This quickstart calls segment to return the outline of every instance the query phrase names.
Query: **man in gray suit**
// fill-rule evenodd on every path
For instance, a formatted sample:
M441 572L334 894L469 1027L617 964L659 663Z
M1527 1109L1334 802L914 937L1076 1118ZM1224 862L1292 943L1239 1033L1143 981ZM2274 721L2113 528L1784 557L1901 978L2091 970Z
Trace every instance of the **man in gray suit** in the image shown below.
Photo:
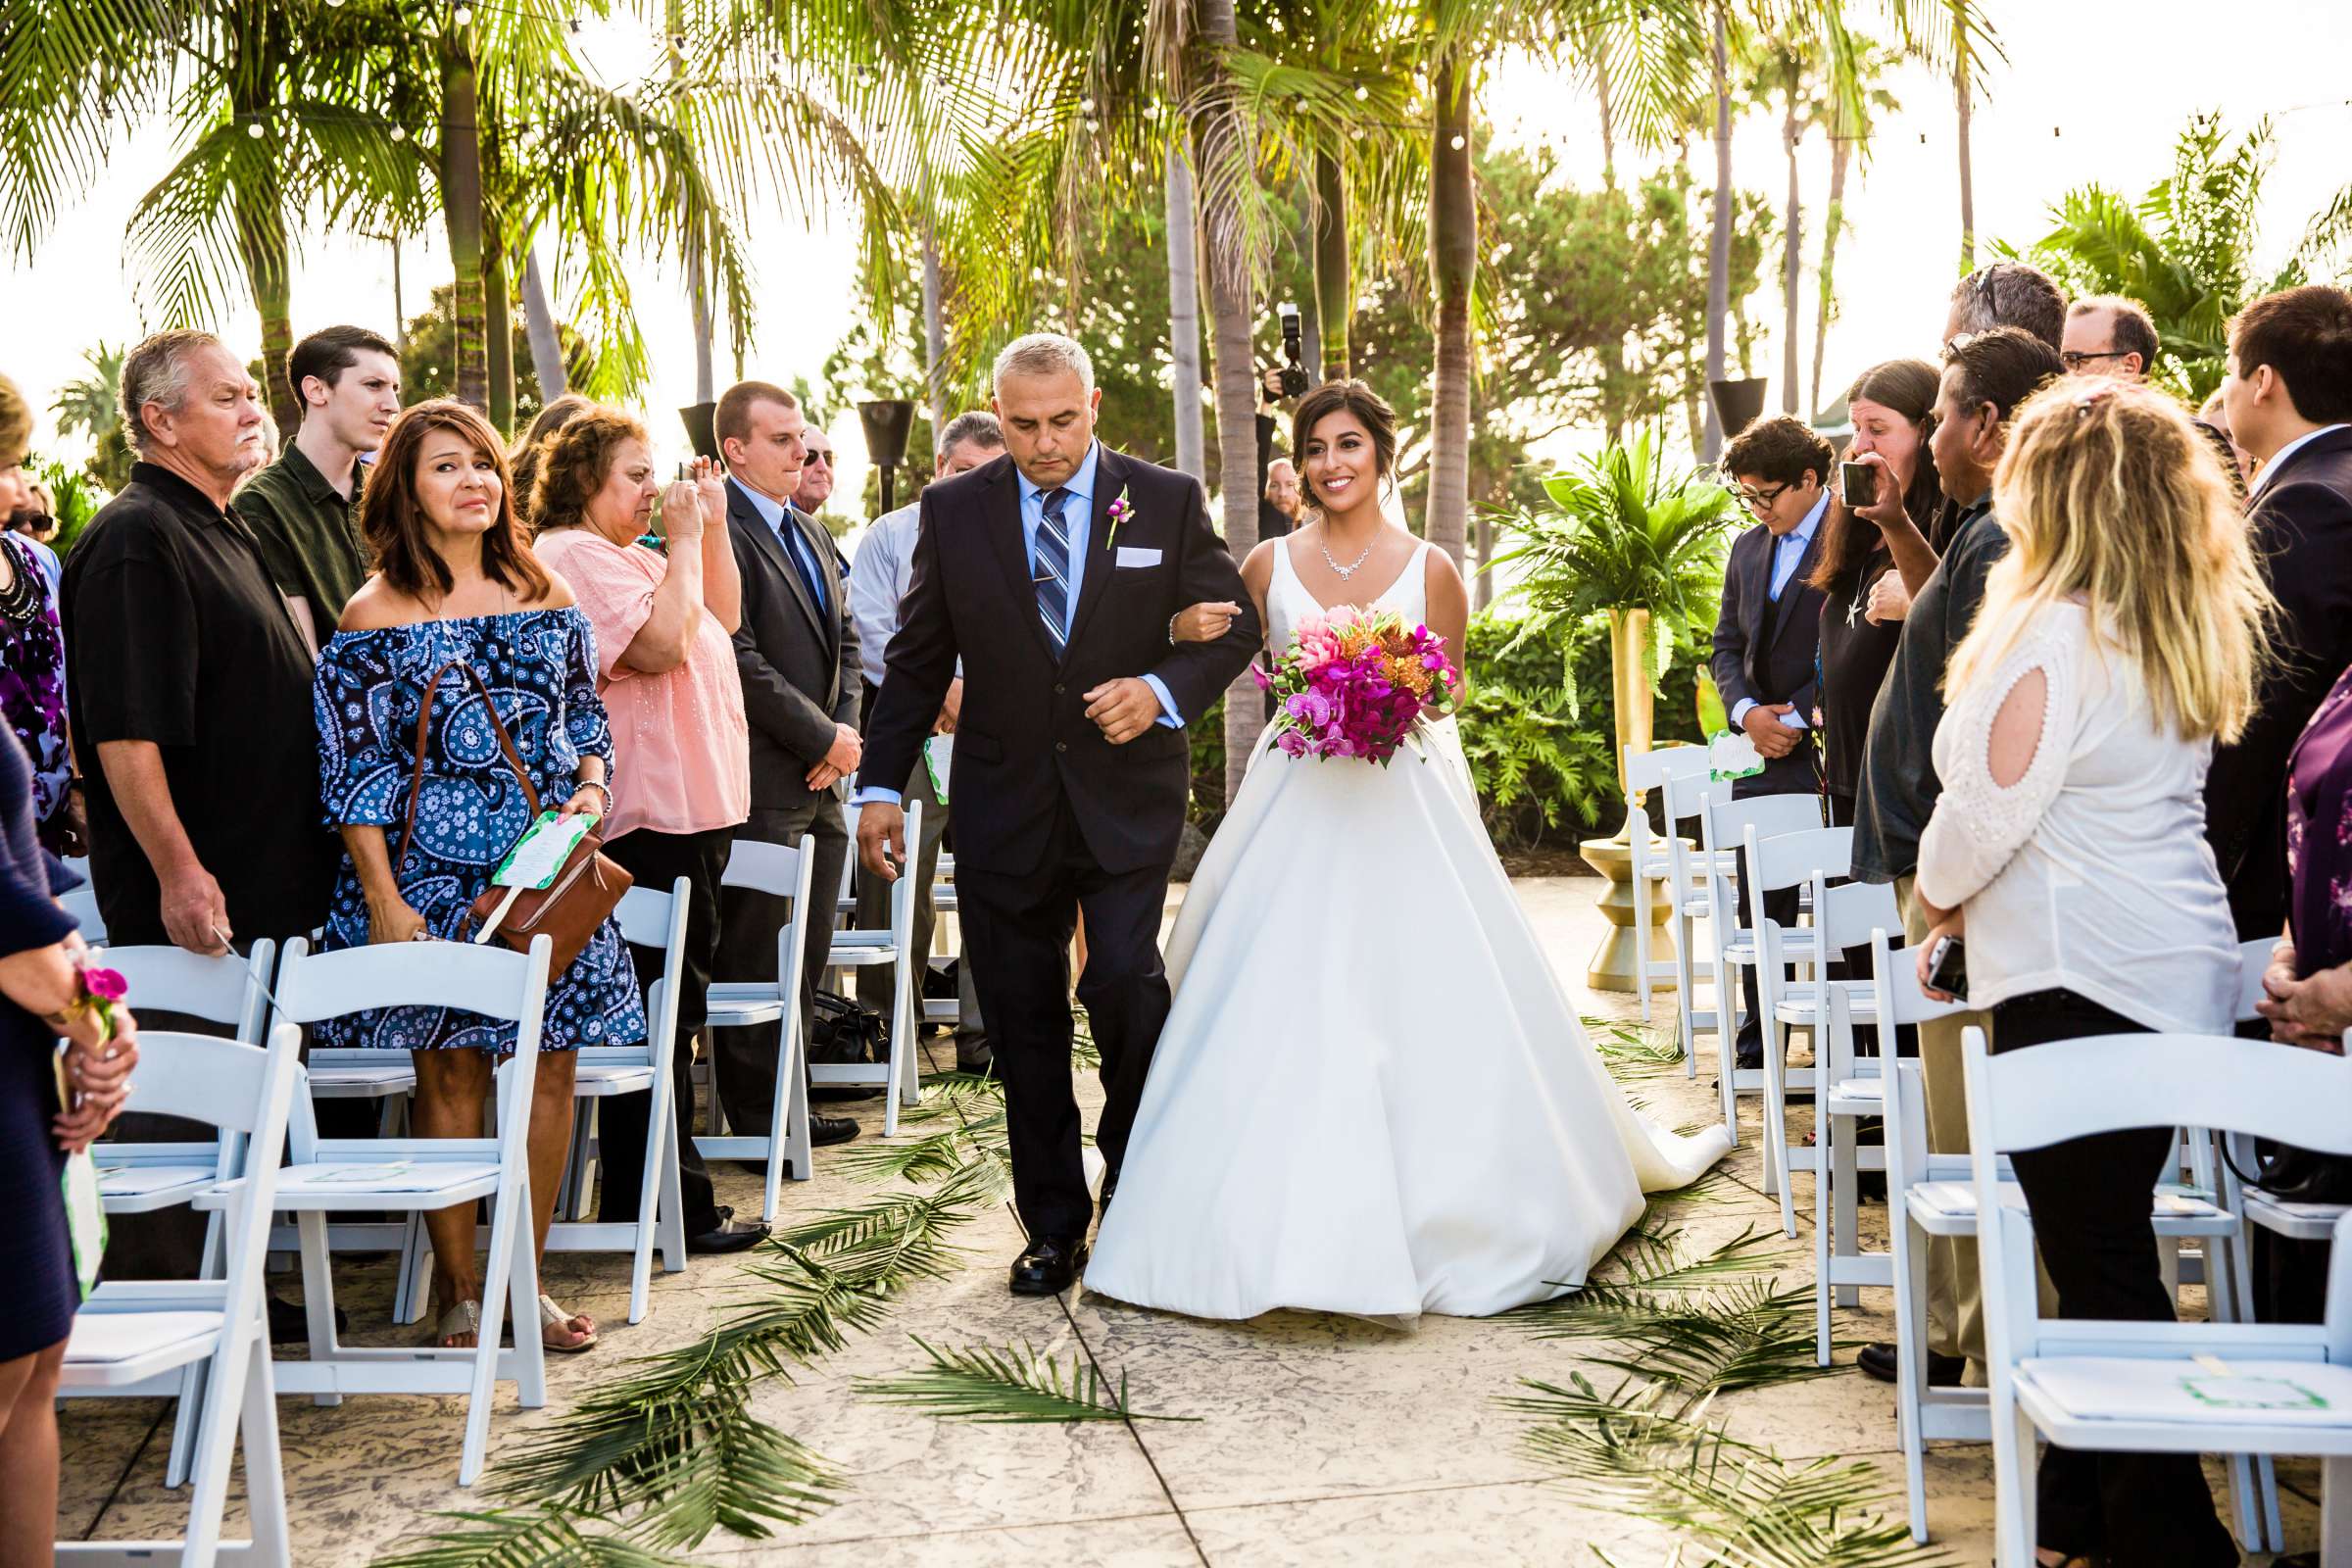
M815 838L810 919L806 922L803 994L804 1040L812 1018L814 992L830 947L834 908L848 850L839 783L858 765L861 682L858 638L844 582L848 570L826 530L791 506L804 461L804 416L793 394L772 384L746 381L727 389L716 406L713 428L729 469L729 528L743 586L742 618L734 639L750 734L752 807L738 838L795 846L806 833ZM770 1024L713 1031L715 1092L735 1132L754 1137L769 1133L780 1030ZM741 889L727 889L722 898L718 974L728 980L773 979L776 972L775 934L787 913L787 901ZM858 1126L849 1118L816 1115L810 1118L811 1142L821 1145L854 1139Z

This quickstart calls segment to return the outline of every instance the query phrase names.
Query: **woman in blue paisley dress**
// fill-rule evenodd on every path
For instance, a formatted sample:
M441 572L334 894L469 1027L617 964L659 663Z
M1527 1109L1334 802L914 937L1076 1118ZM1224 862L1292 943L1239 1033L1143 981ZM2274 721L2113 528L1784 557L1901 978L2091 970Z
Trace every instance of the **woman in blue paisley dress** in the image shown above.
M609 814L611 743L591 630L565 583L539 564L516 518L507 462L491 425L469 408L442 399L407 409L390 428L366 493L361 529L377 570L352 600L320 658L315 690L326 821L340 831L347 850L322 946L329 950L381 942L460 938L460 923L531 815L485 702L513 740L541 801L567 813ZM635 1043L647 1031L642 1002L616 924L610 919L549 989L529 1135L535 1241L542 1250L569 1146L577 1048ZM320 1044L411 1051L419 1080L412 1123L420 1137L478 1137L498 1056L514 1048L514 1028L461 1009L415 1006L365 1011L318 1026ZM439 1342L447 1347L474 1344L481 1287L474 1244L473 1203L426 1215L433 1244ZM583 1350L595 1342L596 1324L541 1296L542 1336L549 1349ZM412 844L394 868L415 781L418 716L426 684L442 671L434 697Z

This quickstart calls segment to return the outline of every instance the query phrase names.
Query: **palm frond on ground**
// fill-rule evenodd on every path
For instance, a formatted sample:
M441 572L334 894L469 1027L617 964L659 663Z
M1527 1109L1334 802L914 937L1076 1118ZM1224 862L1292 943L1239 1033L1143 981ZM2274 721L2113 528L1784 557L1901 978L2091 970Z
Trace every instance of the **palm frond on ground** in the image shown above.
M581 1521L561 1510L491 1510L476 1512L452 1512L430 1516L452 1522L450 1527L404 1539L422 1543L412 1549L379 1559L377 1568L678 1568L688 1560L646 1547L625 1534L595 1533L581 1529Z
M1786 1240L1778 1230L1749 1227L1737 1236L1694 1257L1684 1254L1682 1230L1635 1229L1619 1245L1604 1265L1608 1277L1592 1279L1569 1296L1520 1308L1508 1316L1519 1326L1537 1329L1544 1337L1591 1338L1575 1325L1598 1311L1635 1307L1649 1296L1704 1289L1727 1278L1749 1276L1781 1259Z
M855 1181L878 1183L901 1180L922 1181L953 1173L965 1162L964 1132L960 1124L904 1142L867 1144L842 1152L834 1161L837 1171Z
M901 1110L901 1122L920 1125L939 1120L958 1120L971 1111L983 1114L1003 1103L1004 1085L991 1073L974 1074L957 1071L924 1076L920 1102Z
M993 1423L1064 1423L1134 1420L1197 1420L1134 1411L1128 1402L1126 1381L1122 1375L1115 1390L1080 1348L1072 1351L1067 1365L1040 1353L1027 1343L1004 1348L944 1348L909 1335L930 1360L927 1366L887 1377L858 1379L853 1387L868 1398L924 1409L942 1418Z
M1703 1295L1689 1289L1603 1291L1585 1298L1565 1298L1540 1332L1545 1338L1607 1341L1607 1352L1591 1357L1594 1363L1673 1389L1688 1400L1703 1399L1717 1393L1768 1387L1825 1376L1833 1370L1816 1365L1811 1288L1780 1288L1778 1282L1750 1278Z
M1589 1039L1613 1078L1622 1083L1657 1077L1682 1066L1683 1058L1679 1038L1663 1027L1597 1017L1585 1017L1582 1022Z
M1505 1399L1506 1406L1542 1418L1523 1438L1523 1447L1537 1463L1593 1504L1673 1529L1706 1552L1705 1561L1741 1568L1925 1568L1953 1561L1945 1548L1916 1545L1901 1518L1891 1512L1891 1489L1868 1462L1823 1458L1795 1465L1755 1445L1739 1442L1699 1412L1667 1411L1661 1390L1624 1387L1604 1396L1580 1375L1566 1388L1530 1382L1535 1395Z
M1720 1165L1707 1170L1683 1187L1648 1193L1643 1223L1653 1213L1682 1205L1728 1201L1753 1194Z

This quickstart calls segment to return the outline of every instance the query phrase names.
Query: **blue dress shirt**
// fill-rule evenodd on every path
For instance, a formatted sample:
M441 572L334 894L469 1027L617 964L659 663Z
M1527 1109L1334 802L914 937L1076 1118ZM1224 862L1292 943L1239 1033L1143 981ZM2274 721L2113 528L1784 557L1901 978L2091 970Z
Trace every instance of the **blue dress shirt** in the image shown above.
M1070 554L1066 600L1074 619L1087 566L1093 513L1093 503L1101 447L1095 442L1071 477L1057 487L1069 493L1060 515ZM1025 562L1035 563L1037 534L1043 523L1045 490L1014 468L1018 492L1018 508ZM1139 677L1153 693L1162 710L1155 722L1162 727L1181 728L1184 721L1166 686L1155 674L1146 672ZM900 789L865 785L861 779L852 798L855 805L875 802L902 803Z
M781 542L803 575L804 585L811 588L816 596L816 607L821 616L831 612L830 598L825 583L829 574L816 557L799 527L787 525L788 506L735 480L739 491Z

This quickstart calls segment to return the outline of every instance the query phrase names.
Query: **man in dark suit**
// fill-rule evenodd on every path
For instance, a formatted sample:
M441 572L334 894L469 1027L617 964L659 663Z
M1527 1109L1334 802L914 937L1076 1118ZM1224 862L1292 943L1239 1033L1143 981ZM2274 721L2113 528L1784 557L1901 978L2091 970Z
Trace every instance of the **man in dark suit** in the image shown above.
M2248 497L2252 538L2283 615L2273 642L2278 661L2263 684L2257 714L2236 744L2217 749L2207 781L2208 830L2243 940L2279 935L2287 912L2284 770L2294 742L2334 682L2352 662L2352 293L2312 284L2264 297L2247 306L2231 323L2229 372L2222 391L2232 436L2259 464Z
M1820 793L1817 745L1812 725L1817 697L1817 648L1823 592L1808 585L1830 498L1826 488L1833 452L1828 442L1800 420L1786 415L1757 419L1726 447L1719 465L1758 525L1742 533L1730 551L1711 669L1732 726L1745 732L1764 760L1764 772L1735 782L1734 796ZM1753 968L1742 971L1746 1018L1737 1035L1738 1065L1762 1066L1762 1032ZM1798 890L1789 888L1766 895L1766 913L1777 922L1795 923ZM1743 858L1740 891L1742 924L1749 905Z
M839 785L858 768L861 748L857 722L861 694L858 642L838 550L825 530L790 505L803 468L805 419L792 393L762 381L731 386L716 404L713 429L729 466L729 531L742 582L742 618L734 639L750 734L752 808L739 838L787 845L814 836L813 917L804 923L803 1039L812 1018L815 989L832 942L834 905L848 851ZM748 1137L769 1134L780 1033L773 1023L713 1032L714 1089L733 1130ZM772 979L776 972L775 937L789 902L744 889L724 890L717 972L731 980ZM811 1142L819 1146L854 1139L858 1127L850 1117L810 1116Z
M913 565L859 773L859 854L869 872L893 877L906 858L899 795L961 659L964 684L953 771L959 901L966 947L1005 1094L1016 1203L1029 1243L1010 1270L1014 1295L1056 1295L1080 1274L1092 1209L1081 1160L1080 1118L1072 1091L1068 948L1082 909L1089 956L1077 988L1102 1054L1105 1103L1097 1130L1108 1203L1170 997L1157 941L1169 871L1185 816L1191 763L1183 724L1203 714L1246 666L1262 634L1249 608L1215 643L1173 643L1172 617L1195 602L1251 603L1194 479L1103 450L1093 437L1100 397L1085 350L1068 338L1037 333L1010 344L995 363L995 398L1007 455L924 490Z
M2248 305L2230 324L2229 370L2221 390L2232 437L2258 464L2248 499L2252 540L2282 612L2273 645L2278 660L2263 681L2257 712L2237 743L2216 749L2207 779L2208 835L2228 889L2240 939L2277 938L2284 928L2290 893L2285 848L2286 770L2295 742L2337 677L2352 663L2352 292L2313 284L2269 295ZM2285 1242L2257 1229L2258 1305L2265 1320L2319 1321L2324 1301L2328 1245Z

